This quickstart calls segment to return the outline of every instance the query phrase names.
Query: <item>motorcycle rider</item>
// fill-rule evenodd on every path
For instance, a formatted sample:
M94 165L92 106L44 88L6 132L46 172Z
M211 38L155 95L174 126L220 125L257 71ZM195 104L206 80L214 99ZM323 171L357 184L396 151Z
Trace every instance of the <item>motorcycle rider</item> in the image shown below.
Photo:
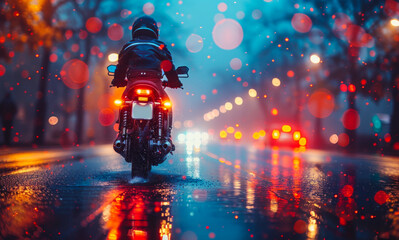
M167 48L165 43L159 40L159 30L156 21L152 18L148 16L144 16L137 19L132 26L132 40L125 44L120 52L117 66L115 72L114 80L112 82L112 86L122 87L126 87L126 88L123 94L123 98L127 95L132 86L142 83L149 84L155 87L159 92L162 100L170 100L162 85L162 70L168 79L167 86L171 88L181 88L182 84L179 79L172 60L171 54ZM167 129L169 137L172 126L172 109L169 110L169 128ZM121 134L119 133L115 141L121 140ZM127 82L125 79L127 75ZM169 140L173 146L170 138Z

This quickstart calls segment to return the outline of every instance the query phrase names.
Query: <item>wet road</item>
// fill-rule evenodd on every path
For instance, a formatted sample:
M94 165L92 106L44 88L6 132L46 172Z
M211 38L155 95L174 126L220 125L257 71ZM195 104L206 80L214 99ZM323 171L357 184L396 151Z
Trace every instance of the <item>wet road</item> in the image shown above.
M266 149L229 145L210 145L188 155L184 145L177 146L177 153L160 166L154 167L147 183L130 183L130 166L112 150L111 146L106 145L74 151L55 150L8 153L0 156L0 239L182 239L186 240L197 239L399 239L399 159L382 157L350 156L310 150L303 152L278 149Z

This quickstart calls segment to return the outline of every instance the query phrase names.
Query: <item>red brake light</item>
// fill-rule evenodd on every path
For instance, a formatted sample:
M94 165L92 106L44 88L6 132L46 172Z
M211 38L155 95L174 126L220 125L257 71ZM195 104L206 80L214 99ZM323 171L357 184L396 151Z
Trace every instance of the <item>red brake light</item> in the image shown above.
M147 96L151 95L152 91L149 89L136 89L136 91L137 95L142 96Z

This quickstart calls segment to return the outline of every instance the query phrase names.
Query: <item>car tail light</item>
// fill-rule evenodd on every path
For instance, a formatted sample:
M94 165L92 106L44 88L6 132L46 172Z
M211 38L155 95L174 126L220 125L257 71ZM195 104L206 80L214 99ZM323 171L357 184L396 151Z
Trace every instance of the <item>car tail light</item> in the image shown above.
M287 133L291 132L292 129L290 125L283 125L282 127L282 131Z
M280 138L280 131L276 129L272 131L272 138L277 140L278 139Z
M293 134L293 140L295 141L299 141L301 137L301 135L300 131L295 131Z
M136 94L140 96L147 96L151 95L152 91L149 89L136 89Z
M299 141L299 145L302 146L306 146L307 142L307 139L303 137L301 137Z

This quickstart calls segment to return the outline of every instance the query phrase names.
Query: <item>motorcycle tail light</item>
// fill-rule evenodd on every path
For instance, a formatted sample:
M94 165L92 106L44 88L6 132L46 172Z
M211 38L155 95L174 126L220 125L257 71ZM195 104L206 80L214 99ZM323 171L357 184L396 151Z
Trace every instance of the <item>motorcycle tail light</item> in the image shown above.
M164 103L163 101L163 106L166 106L164 107L170 108L172 106L171 102L167 101L165 101Z
M124 103L123 102L121 99L118 99L114 100L115 107L116 106L120 106Z
M140 96L147 96L151 95L152 91L149 89L136 89L136 94Z

